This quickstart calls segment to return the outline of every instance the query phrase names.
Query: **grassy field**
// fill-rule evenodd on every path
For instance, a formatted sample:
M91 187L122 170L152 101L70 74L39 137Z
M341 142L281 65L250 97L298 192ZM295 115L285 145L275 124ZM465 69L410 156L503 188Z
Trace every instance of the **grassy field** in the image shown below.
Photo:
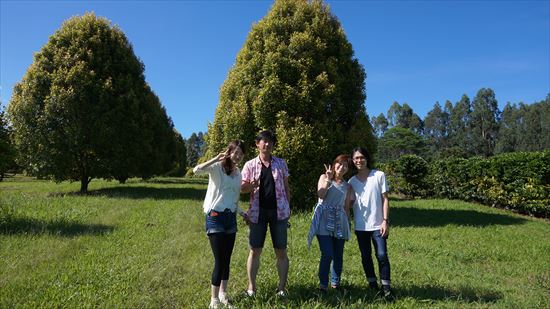
M89 196L78 195L79 183L54 183L16 176L0 183L0 307L199 307L206 308L209 302L211 268L213 259L204 229L202 205L206 184L192 179L161 178L147 182L131 181L126 185L98 180L91 181ZM519 216L505 211L458 201L441 200L391 201L392 228L388 247L392 269L392 282L398 300L389 304L367 289L355 236L345 245L343 291L331 291L321 298L316 294L319 251L316 243L308 250L306 240L311 213L297 213L292 216L289 237L290 272L287 299L278 299L274 296L277 280L274 257L268 238L262 259L257 297L251 301L241 295L246 287L247 227L240 221L232 263L229 292L238 308L261 307L349 307L353 308L378 307L414 308L421 307L453 307L550 308L550 222Z

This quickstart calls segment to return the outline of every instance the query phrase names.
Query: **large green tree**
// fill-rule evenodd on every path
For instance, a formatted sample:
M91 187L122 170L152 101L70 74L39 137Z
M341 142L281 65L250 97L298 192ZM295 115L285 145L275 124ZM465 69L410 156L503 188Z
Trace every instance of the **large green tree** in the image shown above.
M120 29L111 25L108 20L89 13L82 16L68 19L49 39L46 45L34 56L34 60L22 80L15 86L8 110L14 129L14 140L20 155L19 160L29 173L59 181L67 179L81 181L81 192L86 192L92 178L116 178L122 181L129 176L150 173L138 168L145 166L144 161L151 157L151 150L156 148L150 143L159 137L157 127L169 132L171 123L153 124L163 121L153 94L144 81L144 66L134 54L132 46Z
M378 161L383 162L387 162L399 159L403 155L412 154L420 156L425 156L426 148L426 144L422 136L410 129L397 126L386 131L384 135L380 138L379 143Z
M187 162L189 167L193 167L197 164L199 159L203 156L205 146L204 135L201 131L197 133L193 132L186 142Z
M338 153L349 153L352 146L365 145L375 152L375 141L365 108L365 71L354 55L353 49L336 17L331 14L329 7L321 1L276 0L268 14L253 26L222 87L214 121L209 127L206 139L208 147L206 156L212 156L224 148L230 140L238 138L245 140L253 147L252 141L259 130L269 129L275 132L279 140L275 154L286 158L290 169L293 204L308 207L302 202L314 200L318 175L323 172L322 162L330 162ZM254 151L248 151L248 158L254 155Z
M500 113L494 91L489 88L483 88L478 91L472 103L472 112L470 116L471 138L471 142L474 148L474 153L477 155L482 155L486 157L493 155L499 128L500 117Z
M376 137L380 138L387 131L389 123L383 113L380 113L378 116L374 117L374 115L371 119L371 123L373 128L373 133L374 133Z
M400 127L410 129L416 133L421 134L423 130L423 121L413 110L406 102L402 106L397 102L393 102L388 111L388 119L390 127Z
M433 108L427 115L424 120L424 137L427 143L429 148L429 152L431 156L435 156L441 152L448 147L448 140L449 136L448 132L449 126L449 112L446 110L441 108L441 106L437 101ZM452 104L447 101L445 106L447 107Z
M450 109L449 124L449 128L448 132L449 136L449 147L448 154L449 154L461 157L467 157L471 156L473 151L470 140L471 134L471 130L470 126L472 109L470 99L465 93L457 103Z

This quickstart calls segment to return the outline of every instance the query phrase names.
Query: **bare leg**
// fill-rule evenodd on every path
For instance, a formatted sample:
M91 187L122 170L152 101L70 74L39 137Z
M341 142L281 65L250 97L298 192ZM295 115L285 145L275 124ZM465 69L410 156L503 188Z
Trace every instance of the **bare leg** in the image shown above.
M220 287L218 286L211 285L211 300L218 299L218 295L219 293Z
M249 253L247 264L248 286L248 290L255 291L256 289L256 277L259 269L260 263L260 256L262 252L262 248L252 248Z
M277 268L279 277L279 281L278 290L285 290L288 275L289 265L289 260L287 254L287 250L285 249L275 249L275 252L277 260Z

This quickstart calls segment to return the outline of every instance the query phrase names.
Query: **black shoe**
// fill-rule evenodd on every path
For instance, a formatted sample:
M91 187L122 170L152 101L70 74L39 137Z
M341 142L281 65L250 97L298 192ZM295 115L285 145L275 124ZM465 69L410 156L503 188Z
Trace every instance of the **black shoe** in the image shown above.
M391 301L395 299L394 295L389 285L383 285L382 288L382 294L383 298L389 301Z
M379 286L378 286L377 282L369 282L369 286L370 288L375 290L379 290Z
M327 288L325 288L319 287L317 291L319 297L321 297L327 295Z

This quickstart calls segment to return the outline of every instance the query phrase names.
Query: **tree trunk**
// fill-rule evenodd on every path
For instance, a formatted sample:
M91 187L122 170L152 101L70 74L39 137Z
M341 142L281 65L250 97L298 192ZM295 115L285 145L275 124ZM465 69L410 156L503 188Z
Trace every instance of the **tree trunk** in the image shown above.
M84 176L82 176L81 180L81 184L80 193L87 193L88 185L89 184L88 177Z

